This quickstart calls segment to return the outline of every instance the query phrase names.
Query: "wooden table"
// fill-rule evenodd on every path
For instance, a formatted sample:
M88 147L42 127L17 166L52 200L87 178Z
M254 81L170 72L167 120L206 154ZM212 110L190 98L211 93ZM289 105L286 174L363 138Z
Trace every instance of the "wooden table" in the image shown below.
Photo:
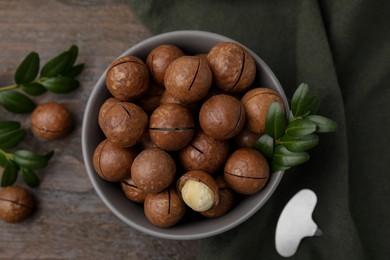
M74 119L75 127L70 135L63 139L51 141L40 140L33 135L30 130L25 140L18 148L27 148L39 153L55 150L55 155L51 160L49 166L38 173L42 182L39 188L30 189L38 201L38 208L32 217L19 224L7 224L0 221L0 259L170 259L193 259L196 253L197 241L172 241L155 238L140 232L126 225L118 219L108 210L94 191L84 168L80 142L82 119L86 103L96 81L112 60L128 48L151 35L145 27L139 22L130 8L121 1L99 0L0 0L0 86L13 84L13 75L19 63L31 51L39 52L42 63L59 53L66 50L73 44L79 45L79 55L78 62L87 64L79 79L82 87L66 95L58 95L46 93L33 99L38 104L50 101L57 101L63 103L70 109ZM30 115L16 115L8 112L0 107L0 120L11 119L21 121L24 127L30 128ZM24 185L22 181L18 180L19 185Z

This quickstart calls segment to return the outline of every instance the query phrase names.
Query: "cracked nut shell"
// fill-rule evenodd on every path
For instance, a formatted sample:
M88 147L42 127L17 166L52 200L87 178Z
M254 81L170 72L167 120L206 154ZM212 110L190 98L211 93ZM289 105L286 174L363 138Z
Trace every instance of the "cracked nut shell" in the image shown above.
M170 227L174 225L183 218L186 210L185 204L174 188L168 188L159 193L155 194L151 193L147 194L144 203L144 212L148 220L153 224L159 227Z
M131 170L131 177L136 185L138 187L148 193L157 193L168 187L173 181L175 177L176 169L176 165L174 160L168 153L163 150L159 148L151 148L142 151L135 159L132 165Z
M211 208L215 207L219 203L219 199L218 188L217 184L211 175L204 171L200 170L193 170L187 172L180 177L176 184L176 189L179 194L183 199L183 189L188 181L198 182L208 187L211 191L213 195L213 199L214 199L211 203ZM210 202L201 201L205 199L201 196L203 192L200 192L196 190L194 191L188 191L189 195L193 198L188 198L188 201L184 200L187 205L196 211L198 211L193 205L189 205L189 201L194 201L198 204L208 203ZM195 198L193 196L199 196Z
M256 73L256 66L254 61L250 54L245 49L239 45L231 42L223 42L214 46L209 52L207 56L208 63L212 72L214 84L219 88L227 92L236 93L241 92L249 88L255 79Z
M55 102L49 102L40 105L36 107L32 114L31 122L33 133L37 136L47 140L55 139L65 137L70 131L72 127L72 118L70 113L68 109L63 105L59 103Z
M242 97L241 101L244 107L247 118L246 123L247 128L251 131L258 134L264 134L265 130L266 119L269 108L273 102L279 102L284 109L284 104L282 99L277 92L271 89L267 88L256 88L249 91Z
M179 158L181 163L185 170L203 170L211 174L216 173L225 163L229 154L229 145L227 141L223 141L217 140L209 136L202 131L199 131L191 143L181 150L179 154Z
M180 105L174 104L166 104L158 107L152 114L150 118L149 125L149 130L150 138L156 145L162 149L169 151L175 151L180 149L184 147L192 140L194 133L195 129L195 125L192 114L190 113L188 109Z
M149 71L145 63L140 59L134 56L125 56L115 60L110 66L107 71L106 78L106 85L111 94L115 97L122 101L128 101L141 96L146 92L149 86L150 76Z
M232 153L228 159L225 165L224 170L224 179L232 189L238 193L246 195L250 195L259 192L266 184L269 178L270 172L269 166L267 161L263 155L259 152L253 149L247 148L241 148Z
M126 197L130 200L137 203L143 203L146 197L147 193L135 185L134 181L130 178L128 178L121 181L121 187Z
M14 186L9 186L0 190L0 219L8 223L17 223L22 221L29 217L32 213L34 209L34 200L32 196L26 189L16 185L12 185Z
M164 79L166 71L168 67L173 61L182 56L184 56L184 54L177 46L168 44L163 44L165 45L160 45L153 49L147 56L146 63L156 84L163 86L164 84Z
M147 113L150 115L160 104L160 102L161 96L164 90L163 87L159 86L155 84L151 84L148 90L143 96L139 98L135 101L133 102L135 103L139 106Z
M166 89L170 94L173 97L181 102L194 102L199 101L206 96L211 86L212 80L212 73L205 59L197 56L182 56L171 63L166 71L164 82Z
M131 173L131 166L134 160L138 153L135 147L126 148L122 148L115 145L107 139L105 139L97 146L94 152L93 159L93 163L95 170L101 178L107 181L116 182L126 178L130 177Z
M113 97L110 97L103 103L99 110L98 119L98 123L100 127L101 129L103 124L103 119L106 112L114 105L121 102L120 100Z
M226 182L222 176L216 176L215 180L219 189L219 201L218 205L206 211L200 212L203 216L210 218L214 218L219 217L226 214L233 206L234 202L234 193L233 191Z
M104 116L101 121L101 129L107 138L112 142L119 146L124 148L133 146L141 139L143 134L147 127L148 117L144 110L138 106L132 103L126 102L118 102L109 108L104 114Z
M200 110L199 117L199 122L202 129L205 133L214 138L218 140L225 140L233 137L243 128L245 121L245 113L244 108L240 101L234 97L229 95L224 94L220 94L211 97L203 104Z

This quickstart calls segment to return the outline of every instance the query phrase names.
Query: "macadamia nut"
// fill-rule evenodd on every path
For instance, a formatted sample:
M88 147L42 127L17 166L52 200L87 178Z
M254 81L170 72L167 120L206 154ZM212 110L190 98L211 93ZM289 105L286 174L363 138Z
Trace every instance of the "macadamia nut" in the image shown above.
M59 103L55 102L49 102L40 105L36 107L32 114L31 122L33 133L37 136L47 140L60 138L66 136L70 132L72 125L72 120L71 115L68 109L63 105Z
M206 185L200 182L192 180L188 180L184 185L181 191L183 200L188 206L194 210L199 212L208 210L209 209L213 206L214 202L214 194L212 190Z

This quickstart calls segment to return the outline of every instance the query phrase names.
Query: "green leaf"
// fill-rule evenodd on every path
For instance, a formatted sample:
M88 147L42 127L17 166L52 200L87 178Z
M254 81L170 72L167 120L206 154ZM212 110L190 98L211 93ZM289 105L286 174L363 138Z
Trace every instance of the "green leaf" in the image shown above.
M19 150L14 153L14 157L13 158L16 163L20 166L25 168L34 169L38 169L43 168L47 166L49 160L53 154L55 152L51 152L43 156L26 150Z
M19 122L15 121L0 121L0 136L3 133L8 132L13 130L18 129L22 126L21 125Z
M3 187L10 186L14 184L17 178L18 167L17 166L14 162L10 160L5 165L2 176L1 181L1 186Z
M20 88L25 92L30 95L35 96L41 95L47 91L46 88L42 85L36 82L31 82L33 83L24 84L20 85Z
M266 133L276 140L277 140L284 134L286 127L286 121L283 109L280 104L281 103L275 102L270 105L267 115L266 122Z
M84 68L84 64L79 64L77 65L76 65L70 68L70 69L63 73L63 75L64 77L75 78L81 73Z
M309 154L305 152L292 152L288 150L285 146L281 145L277 145L275 148L274 156L273 158L273 162L278 165L286 167L292 167L303 163L309 160Z
M0 149L9 149L13 148L21 142L24 138L26 134L26 130L22 128L18 129L17 129L6 132L0 134Z
M51 159L55 152L53 151L51 151L44 155L45 158L47 158L45 159L49 161Z
M284 145L287 149L293 152L302 152L310 149L314 147L318 144L319 140L319 137L315 134L311 134L307 135L301 136L296 136L284 135L281 139L280 144Z
M310 134L315 132L316 130L316 124L310 120L305 118L306 119L298 119L292 122L288 125L286 130L286 134L292 136L302 136Z
M73 78L63 77L59 77L49 78L43 81L42 84L47 90L54 93L61 94L67 93L72 91L79 87L79 82Z
M39 178L38 177L33 170L26 168L21 168L22 178L25 183L29 186L31 187L35 187L39 186L40 182Z
M64 69L64 73L65 72L72 68L77 58L78 54L78 47L76 45L72 45L68 51L67 52L69 53L69 57L66 65Z
M271 165L271 169L273 173L279 171L284 171L289 169L292 167L287 167L279 165L274 162L272 162Z
M307 107L307 111L312 115L316 113L318 109L320 102L320 98L316 96L312 96L310 97L309 98L309 99Z
M36 106L34 102L31 99L24 95L18 92L12 91L3 91L5 92L0 92L0 105L1 105L7 110L14 113L28 113L32 112L35 108Z
M307 84L303 83L297 88L297 89L294 94L291 101L291 108L292 112L295 117L298 117L302 115L307 112L307 108L309 101L308 92L309 88Z
M14 78L15 81L18 85L32 82L37 76L38 75L40 64L39 66L40 61L39 56L36 52L31 52L31 53L26 56L26 57L19 66L16 71Z
M67 70L68 63L71 58L72 54L68 51L67 51L60 54L49 61L45 64L41 70L41 77L46 77L50 78L51 77L55 77L60 75Z
M321 133L332 132L336 131L338 127L337 123L332 120L322 116L318 115L311 115L307 117L307 119L315 123L316 127L316 131Z
M1 167L5 167L5 166L8 161L8 160L5 154L3 153L5 152L0 151L0 165Z
M274 139L270 136L267 134L263 134L256 142L254 146L254 148L261 152L263 154L268 158L272 158L273 157L274 143Z

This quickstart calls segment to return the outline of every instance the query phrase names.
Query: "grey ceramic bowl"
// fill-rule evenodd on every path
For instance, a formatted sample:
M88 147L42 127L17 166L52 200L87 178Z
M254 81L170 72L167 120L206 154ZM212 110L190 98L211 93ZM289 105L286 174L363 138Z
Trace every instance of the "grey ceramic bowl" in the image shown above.
M186 240L204 238L219 234L239 225L250 217L262 207L271 196L283 176L283 172L272 173L269 182L263 190L256 194L244 198L228 213L220 218L208 219L202 217L180 222L175 227L165 228L160 228L153 225L147 220L144 214L142 205L138 205L127 200L118 184L106 182L97 175L94 169L92 161L94 150L104 137L98 125L98 112L101 105L110 95L105 85L105 71L92 91L85 110L82 129L82 147L84 160L87 172L95 190L105 204L112 212L117 217L135 229L153 236L167 239ZM220 42L227 41L236 42L231 39L217 34L201 31L176 31L158 35L145 40L137 44L126 51L120 56L133 55L145 60L149 52L155 47L162 44L174 44L188 54L207 53L211 47ZM256 86L268 87L277 91L284 100L286 107L288 107L287 100L281 85L269 67L252 51L248 50L255 60L257 68Z

